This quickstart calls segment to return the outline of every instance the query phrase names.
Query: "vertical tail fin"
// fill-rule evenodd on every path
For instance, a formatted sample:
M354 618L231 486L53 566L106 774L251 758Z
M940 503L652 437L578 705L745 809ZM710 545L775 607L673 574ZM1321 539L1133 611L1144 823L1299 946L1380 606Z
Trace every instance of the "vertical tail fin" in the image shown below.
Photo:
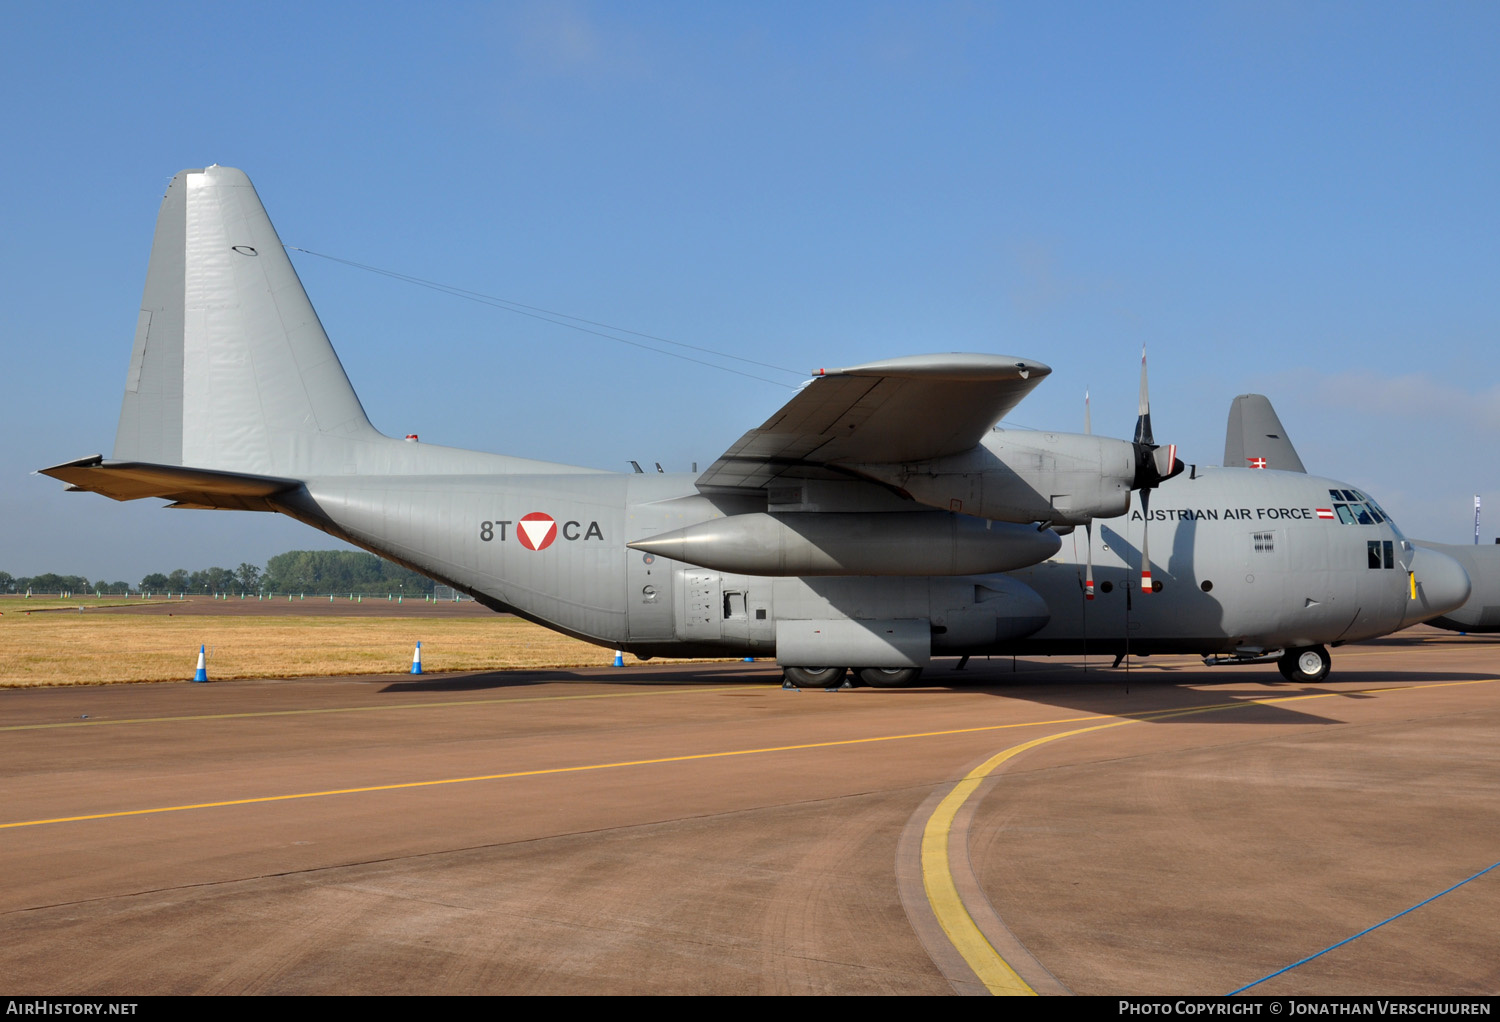
M383 439L371 426L248 177L237 169L214 166L178 173L169 186L159 214L114 450L114 459L273 476L301 476L341 472L357 442Z
M1229 467L1270 469L1302 473L1306 470L1270 402L1265 396L1256 394L1238 395L1232 403L1228 419L1223 466Z
M215 166L180 172L170 184L160 209L112 459L95 455L39 470L80 490L97 492L121 501L153 496L176 502L174 506L285 510L269 498L319 476L454 474L579 473L594 470L428 444L408 443L381 435L370 424L248 177L237 169Z

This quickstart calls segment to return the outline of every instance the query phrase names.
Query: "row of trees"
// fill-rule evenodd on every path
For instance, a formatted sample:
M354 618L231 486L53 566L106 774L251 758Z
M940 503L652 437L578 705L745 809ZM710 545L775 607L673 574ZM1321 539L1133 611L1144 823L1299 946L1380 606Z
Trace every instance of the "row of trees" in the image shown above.
M123 581L109 582L101 580L92 584L85 576L46 573L36 576L13 577L9 573L0 571L0 593L24 593L28 591L47 593L70 592L88 592L125 593L131 590L129 583Z
M123 581L89 581L85 576L49 574L16 577L0 570L0 593L55 593L59 592L120 594L140 592L230 595L278 592L385 594L429 595L433 590L433 581L372 554L352 551L290 551L270 558L265 568L242 562L236 570L214 566L191 572L184 569L146 575L135 588Z

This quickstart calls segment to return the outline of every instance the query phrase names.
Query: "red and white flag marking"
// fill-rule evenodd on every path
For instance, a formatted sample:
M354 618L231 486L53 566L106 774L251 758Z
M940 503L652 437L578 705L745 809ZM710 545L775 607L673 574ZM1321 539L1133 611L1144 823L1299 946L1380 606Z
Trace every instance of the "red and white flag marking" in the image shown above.
M544 550L554 542L557 536L557 524L551 516L541 512L533 512L520 519L518 523L517 536L523 546L529 550L538 551Z

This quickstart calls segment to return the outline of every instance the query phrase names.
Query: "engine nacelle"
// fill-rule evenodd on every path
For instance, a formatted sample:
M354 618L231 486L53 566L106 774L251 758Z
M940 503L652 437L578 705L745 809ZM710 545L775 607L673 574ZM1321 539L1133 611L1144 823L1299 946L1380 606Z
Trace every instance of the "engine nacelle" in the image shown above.
M895 464L861 464L850 467L862 475L898 488L925 505L1004 522L1050 522L1063 525L1119 516L1129 510L1131 490L1137 479L1136 448L1130 442L1093 435L997 430L987 435L980 445L964 453L930 461Z

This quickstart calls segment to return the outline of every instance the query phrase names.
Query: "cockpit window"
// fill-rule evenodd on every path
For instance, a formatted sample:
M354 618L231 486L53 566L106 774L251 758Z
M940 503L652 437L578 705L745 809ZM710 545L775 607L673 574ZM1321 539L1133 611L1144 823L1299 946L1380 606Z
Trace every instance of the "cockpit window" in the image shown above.
M1331 500L1333 513L1341 524L1350 525L1370 525L1385 524L1395 531L1398 537L1403 538L1399 529L1390 517L1373 499L1359 491L1350 489L1329 489L1329 495ZM1319 517L1334 517L1321 511Z
M1345 489L1330 489L1329 493L1333 504L1333 509L1342 524L1375 525L1388 519L1369 498L1357 491Z

